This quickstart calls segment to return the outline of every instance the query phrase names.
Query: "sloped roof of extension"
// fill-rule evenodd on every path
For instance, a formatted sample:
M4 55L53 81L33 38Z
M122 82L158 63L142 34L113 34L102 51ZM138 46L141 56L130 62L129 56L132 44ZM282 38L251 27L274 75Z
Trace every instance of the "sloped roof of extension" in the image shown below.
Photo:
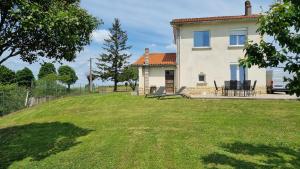
M176 53L150 53L149 56L149 65L152 66L167 66L176 65ZM143 66L145 63L145 56L141 56L137 61L132 64L138 66Z
M171 21L171 25L189 24L196 23L216 22L221 21L227 21L244 20L256 20L262 15L256 14L252 14L254 15L246 15L228 16L219 16L213 17L195 18L191 18L175 19Z

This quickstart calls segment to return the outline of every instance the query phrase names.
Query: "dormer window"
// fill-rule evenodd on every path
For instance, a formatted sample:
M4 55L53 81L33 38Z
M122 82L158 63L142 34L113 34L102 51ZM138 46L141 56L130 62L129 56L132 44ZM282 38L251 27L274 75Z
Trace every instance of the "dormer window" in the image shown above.
M244 46L247 40L247 33L248 35L247 29L235 29L237 30L232 30L230 34L230 46Z

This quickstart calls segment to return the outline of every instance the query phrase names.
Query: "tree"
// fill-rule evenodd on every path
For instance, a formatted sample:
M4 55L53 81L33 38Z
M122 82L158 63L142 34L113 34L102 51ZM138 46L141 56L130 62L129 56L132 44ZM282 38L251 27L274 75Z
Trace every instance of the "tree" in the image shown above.
M63 83L67 85L68 85L68 90L70 90L70 85L74 84L78 79L78 78L73 68L70 67L66 65L67 66L63 66L59 67L58 71L59 75L59 80Z
M56 69L53 63L43 63L41 67L38 74L38 78L41 79L45 77L50 74L55 74L56 76L57 72L56 74Z
M4 66L0 65L0 84L5 84L3 85L10 84L11 84L15 82L15 72Z
M105 52L106 53L102 53L98 59L97 57L98 63L96 63L99 70L100 71L95 71L96 75L100 77L101 79L106 80L110 80L114 82L114 91L117 91L117 85L119 81L119 77L122 71L128 62L127 63L128 58L132 55L126 53L131 47L127 45L127 39L128 41L127 33L121 29L121 25L119 19L115 19L111 29L109 29L110 34L108 39L105 39L103 50L104 48Z
M274 42L266 42L265 40L261 40L259 43L255 43L251 42L245 47L246 53L245 58L240 60L240 64L246 67L250 67L256 65L261 68L272 67L276 67L280 65L284 65L285 71L288 71L295 76L291 79L286 79L289 83L287 86L291 94L296 94L299 98L300 94L300 45L300 32L299 34L300 26L300 1L296 0L284 0L283 3L276 3L272 5L269 11L259 19L259 24L258 33L263 37L269 36L274 38Z
M129 84L129 85L133 91L136 89L138 78L138 71L137 67L130 66L126 66L128 67L125 67L121 75L120 80L121 81L130 83Z
M96 18L88 14L87 11L80 7L80 0L1 0L0 5L0 65L8 59L14 57L20 57L23 61L31 63L35 61L39 58L46 58L61 61L61 60L72 61L75 59L77 52L82 51L84 46L90 43L92 31L97 28L100 23Z
M21 70L16 72L16 81L19 86L23 86L29 88L31 87L34 80L35 80L34 76L32 72L29 68L25 67L25 68Z

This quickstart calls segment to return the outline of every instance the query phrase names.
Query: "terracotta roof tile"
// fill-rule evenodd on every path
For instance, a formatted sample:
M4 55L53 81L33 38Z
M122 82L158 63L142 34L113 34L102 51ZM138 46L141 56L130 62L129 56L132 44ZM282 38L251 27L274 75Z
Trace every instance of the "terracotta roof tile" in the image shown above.
M149 64L154 66L155 65L176 65L176 53L150 53L149 56ZM135 65L140 66L145 64L145 56L141 56L137 61L132 64Z
M171 24L173 25L189 23L202 23L206 22L221 21L235 20L252 19L257 19L262 15L255 14L254 15L250 15L248 16L244 15L232 16L221 16L213 17L195 18L190 18L176 19L172 20Z

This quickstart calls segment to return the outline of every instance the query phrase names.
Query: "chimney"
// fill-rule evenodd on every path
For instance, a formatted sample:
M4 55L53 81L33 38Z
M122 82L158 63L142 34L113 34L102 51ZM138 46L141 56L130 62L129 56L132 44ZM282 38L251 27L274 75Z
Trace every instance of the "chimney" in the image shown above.
M249 16L252 15L252 8L250 0L246 0L245 3L245 16Z
M145 48L145 55L144 53L145 60L144 75L144 94L146 94L146 95L150 93L150 90L149 77L150 72L149 67L149 54L150 56L149 48Z
M149 65L149 48L145 48L145 65Z

